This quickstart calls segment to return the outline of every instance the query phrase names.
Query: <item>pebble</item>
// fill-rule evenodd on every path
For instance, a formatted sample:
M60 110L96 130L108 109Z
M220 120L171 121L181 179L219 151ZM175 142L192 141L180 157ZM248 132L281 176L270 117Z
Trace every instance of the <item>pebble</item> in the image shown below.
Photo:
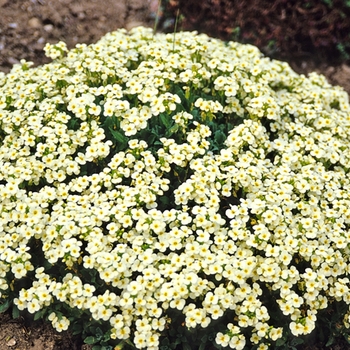
M47 25L43 25L45 26L43 27L46 32L51 32L53 30L54 26L51 24L45 24Z
M6 345L9 347L11 347L15 345L16 345L16 340L12 338L12 339L9 340Z
M10 63L12 65L20 63L20 62L19 60L12 57L10 57L7 59L8 63Z
M41 22L38 18L34 17L30 19L29 18L28 25L29 27L34 28L40 28L41 26Z
M129 30L136 27L144 25L144 23L140 21L131 21L129 22L125 25L125 29Z
M343 71L350 75L350 66L345 64L343 64L342 67Z

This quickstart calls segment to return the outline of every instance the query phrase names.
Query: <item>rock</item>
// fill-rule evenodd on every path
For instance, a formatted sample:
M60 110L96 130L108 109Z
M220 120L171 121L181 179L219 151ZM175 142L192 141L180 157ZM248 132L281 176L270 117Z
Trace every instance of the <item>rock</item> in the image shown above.
M37 29L41 27L42 25L41 21L38 18L34 17L29 19L28 24L29 27Z
M140 21L131 21L127 23L126 22L125 28L128 30L132 29L132 28L144 25L144 23Z
M19 60L13 57L9 57L7 60L9 64L10 63L11 65L18 64L21 62Z
M41 44L39 45L45 44L45 38L41 37L37 40L37 44Z
M349 79L350 77L350 66L345 64L344 63L341 67L344 72L349 75Z
M79 4L72 4L70 8L72 13L77 15L81 13L82 12L84 12L84 7L83 5L78 3Z
M14 346L15 344L16 346L16 340L12 338L13 339L11 339L7 342L7 346L10 347Z
M51 32L53 30L54 26L51 24L45 24L47 25L43 25L45 26L43 27L46 32Z

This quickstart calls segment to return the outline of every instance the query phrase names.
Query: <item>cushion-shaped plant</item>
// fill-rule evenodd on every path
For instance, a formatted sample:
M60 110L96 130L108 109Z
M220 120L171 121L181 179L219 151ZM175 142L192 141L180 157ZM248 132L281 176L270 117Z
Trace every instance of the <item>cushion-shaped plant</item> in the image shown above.
M13 303L14 311L26 310L38 317L47 317L59 332L70 327L75 332L96 333L85 340L90 343L132 344L137 348L158 349L162 344L173 349L180 343L183 349L192 347L185 333L201 335L202 346L212 340L220 346L241 349L260 344L260 349L277 342L282 345L289 333L296 336L312 333L320 310L334 303L350 304L349 282L350 164L350 112L348 96L341 88L329 85L323 76L312 74L308 77L297 75L286 63L267 59L253 46L217 40L196 33L154 34L151 29L139 27L129 31L121 30L108 34L93 46L80 45L69 51L63 43L45 46L46 53L54 62L35 68L23 61L0 79L0 287L4 310ZM340 321L347 327L349 314L347 305Z

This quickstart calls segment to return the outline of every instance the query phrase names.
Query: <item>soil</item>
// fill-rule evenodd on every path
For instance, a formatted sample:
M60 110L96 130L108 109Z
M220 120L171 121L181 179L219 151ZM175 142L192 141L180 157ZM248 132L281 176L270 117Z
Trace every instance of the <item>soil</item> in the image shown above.
M13 64L17 63L22 59L33 61L36 66L48 62L43 53L43 48L46 42L53 43L63 40L71 49L78 43L84 43L88 44L96 41L106 33L123 27L129 29L138 25L153 26L157 10L158 0L95 0L0 0L0 71L9 72ZM87 350L92 348L87 345L83 345L80 339L74 338L67 332L58 333L53 330L50 325L38 322L28 322L22 318L12 319L9 313L2 313L0 317L0 350ZM350 66L344 64L340 66L317 65L311 60L295 62L291 60L291 65L298 73L305 73L316 71L324 74L333 85L343 86L346 91L350 94ZM316 346L308 349L313 350L322 349ZM339 350L348 348L339 346Z
M39 322L27 322L21 317L13 320L9 314L5 313L6 314L0 314L0 349L3 350L87 350L92 348L87 345L83 345L80 339L72 337L69 332L58 333L54 331L50 324Z
M154 16L151 11L157 8L157 0L154 7L154 0L98 0L0 0L0 70L8 72L12 65L19 62L22 58L41 64L47 62L42 49L46 43L55 43L61 40L65 41L69 47L73 47L78 43L91 43L96 41L104 34L122 27L128 29L140 25L152 25L154 21Z

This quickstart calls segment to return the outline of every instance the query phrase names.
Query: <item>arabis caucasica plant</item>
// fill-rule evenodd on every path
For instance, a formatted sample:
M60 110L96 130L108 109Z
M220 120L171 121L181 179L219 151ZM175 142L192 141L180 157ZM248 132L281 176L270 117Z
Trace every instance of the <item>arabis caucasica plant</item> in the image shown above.
M217 40L196 33L154 34L151 29L139 27L130 31L120 30L108 34L94 45L79 45L69 51L62 42L44 47L53 63L30 69L31 63L23 61L0 79L0 286L2 302L33 314L45 314L58 331L67 329L83 317L108 326L110 338L117 343L125 341L139 349L159 349L165 332L179 326L189 330L216 327L214 342L220 348L244 349L255 345L264 350L289 332L296 337L312 333L320 311L333 303L349 304L350 240L350 112L348 96L341 88L330 86L324 77L313 73L308 77L296 74L287 64L264 57L256 47ZM350 323L346 312L343 325Z

